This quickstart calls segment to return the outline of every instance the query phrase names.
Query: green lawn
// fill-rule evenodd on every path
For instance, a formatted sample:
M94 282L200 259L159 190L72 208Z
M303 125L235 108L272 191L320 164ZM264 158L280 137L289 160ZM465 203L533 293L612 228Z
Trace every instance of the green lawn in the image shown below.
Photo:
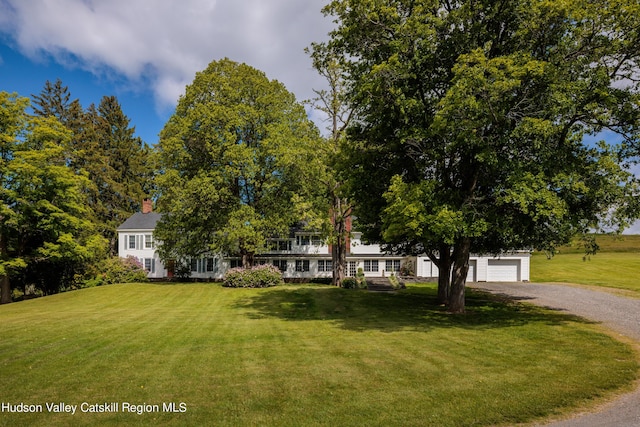
M215 284L163 285L159 284L102 286L0 307L0 403L43 405L44 413L18 414L0 412L0 425L105 425L352 426L472 426L509 425L567 412L630 385L638 371L635 352L599 331L598 326L560 313L523 305L497 302L480 293L468 294L468 316L451 316L434 304L434 285L416 285L394 295L316 286L287 286L260 290L223 288ZM65 414L47 413L46 402L62 402L73 405L119 402L118 412ZM160 412L137 414L123 411L123 403L159 405ZM162 403L184 403L185 413L162 412Z
M531 260L531 282L561 282L596 286L628 290L640 297L640 253L608 252L600 252L585 259L583 254L577 253L559 254L550 259L538 254L534 255Z

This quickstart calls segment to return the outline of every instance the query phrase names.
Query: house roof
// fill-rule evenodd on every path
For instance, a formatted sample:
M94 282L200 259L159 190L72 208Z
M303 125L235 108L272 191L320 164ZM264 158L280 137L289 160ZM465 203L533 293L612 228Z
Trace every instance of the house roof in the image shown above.
M161 214L152 212L150 213L142 213L138 212L133 215L129 218L121 225L117 229L118 231L127 230L151 230L155 229L157 223L162 216Z

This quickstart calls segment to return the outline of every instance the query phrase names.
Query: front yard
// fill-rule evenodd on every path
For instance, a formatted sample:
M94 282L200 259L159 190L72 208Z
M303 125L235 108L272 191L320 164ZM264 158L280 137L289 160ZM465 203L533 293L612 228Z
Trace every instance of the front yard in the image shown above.
M595 325L557 313L522 305L498 303L481 294L469 294L467 316L451 316L434 304L434 285L414 285L394 295L302 285L260 289L227 289L215 284L145 285L114 285L77 291L0 307L1 338L0 343L0 401L11 404L43 405L43 412L23 413L0 412L0 425L269 425L287 426L410 425L459 426L510 425L565 412L629 386L637 374L636 356L630 348L601 333ZM119 402L118 411L82 412L81 407L108 402ZM75 414L49 412L45 403L58 402L78 406ZM140 414L123 408L148 408Z

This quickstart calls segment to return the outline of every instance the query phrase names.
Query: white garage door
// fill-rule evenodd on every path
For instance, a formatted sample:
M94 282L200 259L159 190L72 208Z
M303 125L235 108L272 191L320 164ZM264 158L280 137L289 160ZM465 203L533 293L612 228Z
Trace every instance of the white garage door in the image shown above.
M487 281L492 282L515 282L520 280L520 260L489 260L487 272Z
M466 281L469 282L476 282L476 272L477 268L476 267L477 261L475 260L470 260L469 263L469 268Z
M422 265L420 266L421 270L420 270L418 275L421 277L431 278L438 277L438 267L429 259L423 259Z

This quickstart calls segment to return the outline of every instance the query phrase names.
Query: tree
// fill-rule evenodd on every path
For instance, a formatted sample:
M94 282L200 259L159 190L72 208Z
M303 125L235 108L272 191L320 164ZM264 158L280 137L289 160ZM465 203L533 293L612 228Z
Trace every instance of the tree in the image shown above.
M109 242L111 255L117 255L116 227L133 213L139 210L141 201L151 192L152 169L148 163L149 150L146 145L140 138L135 136L135 128L130 126L130 119L124 114L116 96L104 96L97 107L92 104L85 112L77 99L72 100L68 86L64 86L58 78L54 84L47 81L41 95L32 95L34 102L34 114L43 117L55 117L72 132L72 141L66 148L67 163L77 174L88 173L91 184L86 191L87 203L90 208L91 219Z
M535 1L335 0L324 11L334 16L338 25L327 46L346 62L350 101L359 118L350 129L352 182L359 220L367 235L413 250L426 252L440 268L439 297L454 313L464 312L464 292L470 252L491 253L530 247L550 249L606 221L621 227L630 219L626 210L633 190L630 176L621 167L617 148L601 144L595 147L583 144L584 136L610 130L631 143L638 134L638 78L640 6L637 1Z
M96 194L92 206L97 215L98 223L104 236L109 239L111 255L117 254L117 241L116 228L135 212L139 210L142 200L150 193L153 169L149 163L150 150L140 138L135 136L135 127L130 127L130 119L124 114L116 96L104 96L96 109L92 107L87 111L85 123L91 124L90 135L84 141L92 145L91 134L97 137L97 154L103 158L99 164L95 159L86 159L82 167L88 171L90 179L94 182ZM96 155L84 149L84 156Z
M156 240L162 241L158 254L165 260L182 260L209 252L221 252L242 257L243 266L252 266L254 255L265 250L267 238L288 234L290 226L301 219L299 203L314 186L312 175L316 164L314 151L322 144L316 129L294 97L280 82L270 80L261 72L247 65L224 59L213 62L199 74L180 99L175 112L162 130L157 148L159 209L163 211L163 216L156 229Z
M54 84L47 80L43 89L40 95L32 95L32 107L35 115L43 117L55 117L66 127L71 119L70 112L74 103L79 105L79 100L75 100L71 101L71 95L67 86L63 86L62 80L58 78Z
M314 67L325 80L329 88L325 90L314 90L316 98L311 101L311 105L326 116L329 122L326 149L324 160L325 169L320 181L326 190L321 196L319 205L316 209L321 213L329 212L329 222L326 233L331 247L332 265L332 285L340 286L346 276L346 258L351 227L352 201L348 198L345 183L341 176L340 165L343 161L342 150L346 130L351 120L352 111L345 99L346 89L344 85L343 72L340 63L324 45L318 44L313 44L311 49L306 51L311 55Z
M46 293L56 292L73 278L73 274L85 263L101 253L104 247L102 238L94 232L92 224L86 219L87 211L83 196L83 190L88 184L87 177L73 173L66 164L65 147L70 142L70 132L54 117L34 117L27 115L28 99L0 92L0 281L1 303L11 302L11 278L19 278L22 286L32 283Z

